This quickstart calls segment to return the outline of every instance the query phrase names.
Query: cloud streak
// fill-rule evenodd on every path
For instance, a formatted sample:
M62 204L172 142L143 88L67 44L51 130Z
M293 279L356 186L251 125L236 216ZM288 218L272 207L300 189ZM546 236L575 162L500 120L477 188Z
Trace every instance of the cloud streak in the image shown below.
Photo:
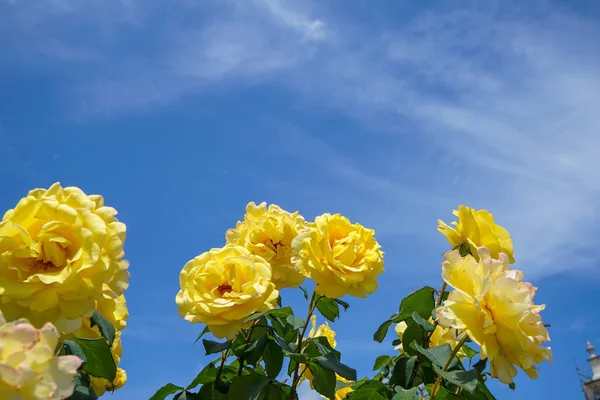
M73 60L90 62L93 66L66 94L72 107L85 118L148 110L183 99L187 95L246 85L276 84L309 103L326 108L360 124L343 138L371 151L367 163L363 152L341 150L333 136L318 131L307 135L303 126L286 133L292 155L320 167L336 180L341 192L365 198L362 214L386 234L407 234L410 226L432 224L438 216L448 221L451 209L461 202L494 211L499 221L513 232L518 263L537 276L566 272L590 266L586 260L577 258L578 249L591 247L594 221L598 221L598 194L600 190L600 164L595 151L600 145L600 118L596 110L600 94L599 52L591 39L599 34L593 19L543 1L519 5L498 2L474 3L449 10L441 3L426 11L406 9L402 24L358 27L347 14L331 12L316 2L253 0L197 3L179 0L177 15L157 6L144 6L138 1L92 2L88 8L73 0L8 3L9 13L2 21L25 21L18 33L31 47L38 29L80 15L102 29L85 43L74 43L69 37L70 22L65 31L54 35L44 54L64 61L64 72L74 67ZM125 57L111 47L121 39L153 30L144 52L138 47ZM156 16L163 14L168 22L156 27ZM405 216L411 210L421 209L420 214Z

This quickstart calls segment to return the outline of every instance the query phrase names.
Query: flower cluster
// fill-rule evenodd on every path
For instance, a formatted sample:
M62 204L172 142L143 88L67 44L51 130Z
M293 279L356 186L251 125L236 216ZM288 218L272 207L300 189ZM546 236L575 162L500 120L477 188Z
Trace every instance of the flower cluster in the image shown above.
M440 231L445 234L451 245L455 247L467 242L473 253L462 256L458 250L447 252L442 267L442 276L446 284L453 288L447 299L437 311L439 325L448 328L457 329L467 334L471 340L481 347L480 358L490 360L491 375L506 384L512 383L517 373L516 367L520 368L531 378L537 378L537 365L544 360L551 361L551 350L541 345L549 341L549 335L539 316L545 305L534 305L535 286L523 281L523 272L511 269L510 264L514 262L512 242L508 233L505 229L495 224L492 215L484 210L475 211L467 207L461 206L457 213L459 220L455 230L440 222Z
M315 282L317 294L336 299L347 294L364 298L377 289L376 277L383 272L383 253L374 237L374 231L355 223L340 215L325 214L316 218L314 222L307 223L298 212L290 213L275 205L257 204L252 202L247 205L244 220L237 223L236 228L226 231L226 245L222 248L212 249L187 262L180 274L180 290L176 297L180 315L190 322L205 323L213 335L220 338L233 338L244 326L244 319L253 313L274 308L281 289L298 286L309 277Z
M62 187L58 182L49 188L32 190L12 209L6 212L0 224L0 310L8 322L25 318L35 327L46 327L48 322L56 327L61 339L78 337L91 338L102 338L98 326L91 327L90 319L96 310L116 327L118 339L121 331L125 326L128 314L124 293L128 286L129 272L123 249L126 236L126 226L116 218L116 209L105 205L103 197L98 195L88 195L76 187ZM119 383L92 377L92 383L101 395L107 387L123 385L126 374L121 370ZM120 341L116 340L112 350L114 359L118 363L121 351Z
M70 396L74 390L74 378L82 362L78 357L71 355L55 356L55 350L58 344L59 334L56 328L50 323L45 323L41 329L37 329L24 319L20 319L7 323L0 312L0 399L48 400L61 400Z

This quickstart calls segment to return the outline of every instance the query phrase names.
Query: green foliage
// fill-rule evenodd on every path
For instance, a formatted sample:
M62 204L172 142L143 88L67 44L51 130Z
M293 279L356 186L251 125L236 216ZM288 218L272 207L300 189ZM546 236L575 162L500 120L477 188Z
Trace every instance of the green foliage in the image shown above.
M349 304L341 300L314 295L302 290L309 303L309 314L303 318L297 317L289 306L251 314L244 321L246 327L233 340L217 341L202 338L206 355L219 354L218 358L207 365L186 388L169 383L158 391L151 400L160 400L173 395L178 400L298 400L297 387L303 379L310 377L313 389L326 398L333 399L337 391L350 387L346 400L414 400L424 398L446 399L489 400L495 399L485 385L487 360L472 361L478 352L464 344L465 340L459 343L469 362L468 370L456 355L459 348L454 349L448 344L430 348L430 338L437 325L429 320L444 297L430 287L423 287L402 300L398 311L378 328L373 338L377 342L383 342L391 325L404 321L407 326L401 338L393 341L394 346L402 344L403 352L395 355L382 355L376 358L373 365L374 377L358 380L356 370L342 362L342 354L331 345L326 337L307 337L312 314L318 313L331 323L340 318L340 307L347 309ZM78 341L64 345L72 353L80 352L87 357L83 348L77 347ZM197 340L210 332L206 327Z
M91 327L98 326L100 332L104 338L108 341L109 347L112 347L116 334L116 330L110 322L96 310L95 310L93 314L90 319Z
M115 379L117 368L111 353L108 343L105 339L96 339L76 338L71 341L75 343L80 347L76 352L81 352L84 356L86 361L82 368L87 373L92 376L107 379L110 383ZM71 353L76 355L78 353Z

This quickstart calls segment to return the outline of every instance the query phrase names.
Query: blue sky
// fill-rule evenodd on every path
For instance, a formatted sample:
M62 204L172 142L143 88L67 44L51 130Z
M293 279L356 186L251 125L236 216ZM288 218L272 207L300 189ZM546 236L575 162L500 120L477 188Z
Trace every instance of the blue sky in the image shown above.
M452 220L451 212L459 203L490 210L513 235L517 265L539 288L536 302L548 304L543 320L550 324L555 363L542 365L539 381L518 378L516 393L495 384L497 398L577 398L581 394L572 358L585 367L585 341L600 342L596 289L600 286L597 243L600 193L599 127L600 51L598 47L600 7L593 0L509 2L496 1L428 2L426 7L407 1L224 0L159 2L135 0L0 0L0 152L1 210L11 208L30 188L45 187L56 181L102 195L128 226L126 251L132 277L127 296L131 316L124 338L123 366L128 370L129 384L108 399L146 399L166 381L186 385L206 362L201 346L192 344L200 328L179 319L174 301L180 268L193 256L224 243L224 232L242 218L247 201L275 203L310 219L324 212L339 212L375 230L386 254L386 269L378 292L365 300L351 299L352 307L335 326L345 361L367 375L374 357L394 349L370 341L373 331L395 310L402 296L425 284L439 286L441 254L449 248L436 229L436 219ZM284 292L284 301L297 305L298 295Z

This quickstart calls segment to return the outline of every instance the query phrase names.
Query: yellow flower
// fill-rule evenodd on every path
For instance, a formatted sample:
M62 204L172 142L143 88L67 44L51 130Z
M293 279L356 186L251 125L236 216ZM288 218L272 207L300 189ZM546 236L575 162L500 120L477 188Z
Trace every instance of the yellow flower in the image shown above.
M72 355L64 356L55 356L55 351L58 343L59 333L51 323L47 323L39 330L34 327L25 319L21 319L7 323L0 312L0 398L16 400L60 400L68 398L74 392L74 377L82 362L78 357Z
M465 244L469 245L472 255L477 259L477 249L480 247L486 247L494 258L498 259L500 252L507 255L511 264L514 263L514 254L512 241L510 235L506 229L495 223L493 215L486 210L475 210L465 206L461 205L452 213L458 217L458 222L452 222L454 228L446 224L442 221L438 219L438 229L447 239L451 246L456 247Z
M522 281L523 272L509 269L509 258L501 252L498 260L492 258L490 252L485 248L478 248L479 261L469 255L463 258L457 251L448 252L443 263L443 280L453 288L443 306L438 309L439 322L442 326L455 328L467 333L471 339L481 347L480 358L489 358L491 374L502 382L507 384L512 382L517 373L515 366L521 367L531 378L537 378L537 365L544 360L551 361L551 350L540 345L550 340L548 333L541 320L539 313L544 309L544 305L534 305L533 300L536 289L530 284Z
M373 230L365 228L358 223L352 224L347 218L340 215L324 214L316 218L315 222L307 224L309 228L299 233L292 244L294 251L292 260L302 272L313 279L316 284L315 293L331 298L338 298L348 294L363 298L377 290L378 284L376 277L384 271L383 254L381 247L375 239Z
M0 225L0 295L2 299L0 309L8 320L25 317L35 326L41 326L48 321L52 322L60 332L68 333L76 331L81 326L82 318L91 316L97 301L106 296L113 298L122 295L128 284L128 263L124 259L123 246L126 234L126 226L115 218L116 212L113 208L104 206L103 197L96 195L88 196L78 188L72 187L63 188L57 182L48 189L36 189L20 200L15 208L6 212Z
M179 307L179 314L189 322L206 324L215 337L232 339L243 326L243 320L254 312L268 310L275 307L278 296L278 292L273 285L270 265L265 259L252 253L244 247L229 244L221 248L216 248L204 253L189 261L183 268L180 274L180 285L181 289L176 296L176 302Z
M97 396L102 396L107 391L112 391L117 390L124 386L127 380L127 375L125 370L118 367L116 376L112 384L107 380L103 378L90 377L90 384L92 388Z
M262 257L272 265L272 280L278 290L288 287L297 287L305 280L305 276L299 272L290 259L292 254L292 241L305 226L304 218L296 212L290 213L273 204L267 208L264 202L257 206L253 201L247 205L243 222L238 222L235 229L231 229L226 232L227 243L244 246L253 253Z

